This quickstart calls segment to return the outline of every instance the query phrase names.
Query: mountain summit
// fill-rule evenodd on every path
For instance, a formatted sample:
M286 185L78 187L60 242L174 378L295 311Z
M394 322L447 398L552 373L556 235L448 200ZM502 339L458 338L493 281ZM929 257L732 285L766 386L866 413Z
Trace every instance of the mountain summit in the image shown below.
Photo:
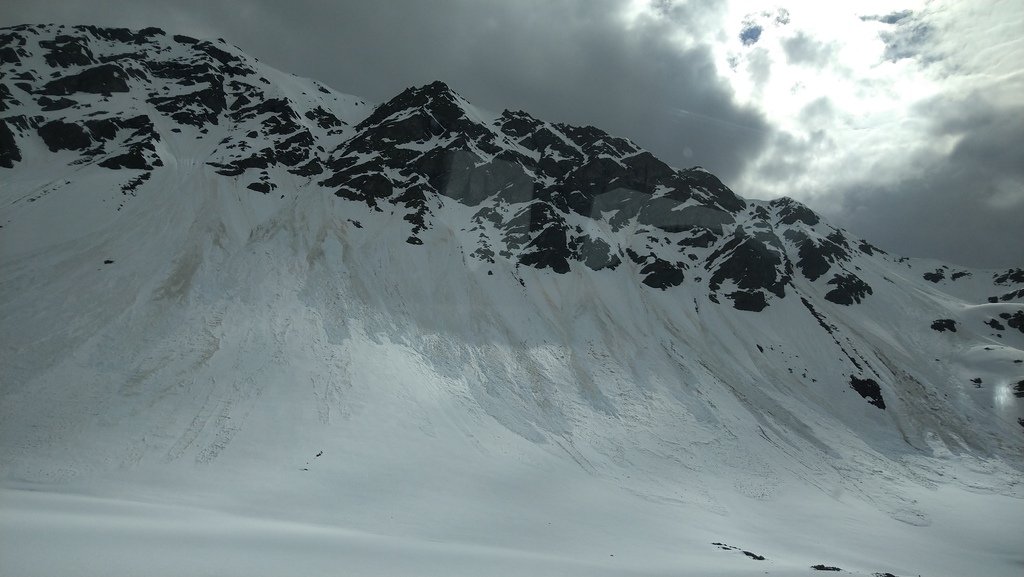
M0 551L0 573L34 574L53 522L33 492L197 508L212 526L257 527L253 542L290 543L285 523L301 523L316 544L308 566L284 563L276 573L337 573L330 551L345 550L353 573L421 573L441 562L448 573L570 574L700 572L796 574L826 560L863 576L877 572L999 574L1018 566L1024 481L1024 270L982 271L892 255L838 228L793 199L746 200L702 168L672 168L636 144L594 128L547 122L520 110L496 114L477 108L441 81L410 89L379 105L267 67L227 43L145 30L28 24L0 30L0 412L0 484L26 530L16 533L22 556ZM88 501L67 510L93 510L105 534L145 547L151 534L105 516L104 501ZM118 558L126 572L142 572L192 556L159 554L147 559ZM196 563L184 573L236 573L239 566ZM73 531L58 534L71 553L89 548ZM305 548L264 551L291 561ZM161 508L150 513L166 521L176 514Z

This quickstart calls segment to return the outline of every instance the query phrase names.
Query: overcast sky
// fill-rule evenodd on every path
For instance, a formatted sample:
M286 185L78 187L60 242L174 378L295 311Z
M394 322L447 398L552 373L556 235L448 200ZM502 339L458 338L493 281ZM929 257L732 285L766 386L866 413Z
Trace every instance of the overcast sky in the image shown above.
M313 1L3 0L0 25L34 22L83 23L137 27L154 26L203 38L223 38L278 69L323 81L338 90L381 102L409 86L441 79L478 106L494 110L523 109L543 119L595 126L631 139L676 167L705 166L742 196L756 199L790 195L872 243L897 253L983 267L1024 266L1024 2L1016 0L953 1L891 0L757 2L749 0L487 0Z

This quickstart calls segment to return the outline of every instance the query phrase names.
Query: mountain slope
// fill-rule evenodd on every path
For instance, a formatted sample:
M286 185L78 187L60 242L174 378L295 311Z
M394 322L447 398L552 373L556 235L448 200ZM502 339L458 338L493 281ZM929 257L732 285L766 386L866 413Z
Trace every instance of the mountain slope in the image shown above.
M1019 561L1019 537L1003 529L1022 517L1020 381L1024 381L1024 272L968 270L890 255L836 228L794 200L743 200L703 169L674 170L626 139L508 111L496 115L477 109L441 82L410 89L377 106L269 68L228 45L162 33L88 27L27 26L0 31L0 175L0 365L0 476L16 512L40 507L14 488L103 496L350 530L381 537L383 550L442 561L449 572L472 574L479 559L508 562L508 573L651 573L721 567L734 572L792 574L822 560L861 572L1001 574ZM951 528L977 521L972 511L988 520L964 554ZM709 545L729 542L770 557L762 564ZM801 522L826 511L825 532ZM330 530L315 539L360 545ZM414 561L393 571L429 572ZM615 564L603 552L619 546Z

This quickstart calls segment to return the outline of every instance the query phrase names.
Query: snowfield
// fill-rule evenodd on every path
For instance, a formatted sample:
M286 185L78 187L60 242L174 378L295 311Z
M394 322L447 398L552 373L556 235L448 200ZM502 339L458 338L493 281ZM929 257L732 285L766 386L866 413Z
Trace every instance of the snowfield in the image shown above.
M17 575L455 575L817 575L810 565L840 566L846 575L1015 575L1019 569L1019 505L1007 511L1005 498L950 488L920 491L917 504L929 512L933 522L928 528L901 523L857 501L798 491L767 504L737 497L721 514L650 498L565 468L500 479L474 474L456 485L472 485L470 494L453 494L453 487L433 485L434 479L407 483L394 493L377 491L365 495L377 508L373 511L354 494L323 503L321 509L304 502L285 513L261 501L290 494L283 488L263 490L240 483L207 493L204 507L173 502L183 486L161 495L152 490L127 498L134 491L105 485L102 492L121 492L117 499L70 493L4 489L1 494L5 513L0 521L0 548L4 574ZM305 489L310 481L282 473L276 480ZM744 550L767 558L759 561L742 554ZM731 544L737 551L714 546L711 542Z
M784 294L759 311L743 310L722 296L748 289L740 276L709 285L727 242L750 230L796 231L813 239L836 233L825 223L787 223L777 204L748 200L708 246L692 248L685 282L661 290L637 281L644 265L625 257L620 267L593 268L570 260L567 273L521 264L499 218L474 220L481 208L442 194L426 198L428 222L410 243L410 213L400 201L352 201L284 163L224 174L233 153L279 147L253 118L192 126L161 112L139 94L166 86L132 77L129 92L73 96L80 105L55 113L38 104L38 87L21 88L6 80L26 71L47 71L27 83L50 80L40 42L71 29L42 27L25 30L22 65L3 64L3 79L18 103L0 117L14 127L18 116L85 122L97 109L122 117L145 113L161 138L140 153L150 168L110 170L96 165L132 145L108 139L102 152L50 151L30 129L11 131L21 158L0 174L0 575L817 575L821 564L853 575L1004 576L1024 575L1024 406L1014 387L1024 380L1024 333L1005 321L1024 310L1021 299L989 300L1020 287L999 271L972 271L860 249L840 265L873 290L847 306L827 297L837 285L793 273ZM239 77L287 104L331 162L345 157L345 147L365 133L372 105L273 70L222 43L220 49L254 70ZM655 230L634 219L614 226L609 215L564 217L590 235L681 262L688 232ZM156 54L192 56L196 44L155 35ZM119 54L124 42L81 30L94 54ZM474 125L498 135L497 117L456 99ZM481 206L512 215L517 204L489 198ZM797 246L778 241L779 253L797 263ZM318 106L343 123L317 125ZM410 154L454 139L439 138L408 148ZM494 259L478 258L482 239L495 248ZM863 393L851 386L854 377L876 383Z

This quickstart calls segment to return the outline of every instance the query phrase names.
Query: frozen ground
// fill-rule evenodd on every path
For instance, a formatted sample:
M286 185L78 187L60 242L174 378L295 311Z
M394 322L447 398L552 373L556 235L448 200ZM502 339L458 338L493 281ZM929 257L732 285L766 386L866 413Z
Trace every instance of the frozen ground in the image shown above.
M652 497L633 487L619 487L552 462L546 467L504 472L497 478L482 474L450 484L429 472L404 481L382 480L392 490L349 491L344 476L312 480L283 472L255 483L236 480L202 488L111 483L99 487L50 490L11 488L0 491L4 513L0 520L0 573L11 575L589 575L812 575L811 565L839 566L848 575L1019 575L1022 567L1019 521L1024 513L1020 500L948 487L913 492L915 505L930 518L926 526L900 522L855 499L796 489L770 502L720 495L718 512ZM332 485L312 499L310 485ZM459 465L437 458L431 470ZM758 561L743 554L744 550L766 558ZM728 551L711 543L724 543L737 549Z

